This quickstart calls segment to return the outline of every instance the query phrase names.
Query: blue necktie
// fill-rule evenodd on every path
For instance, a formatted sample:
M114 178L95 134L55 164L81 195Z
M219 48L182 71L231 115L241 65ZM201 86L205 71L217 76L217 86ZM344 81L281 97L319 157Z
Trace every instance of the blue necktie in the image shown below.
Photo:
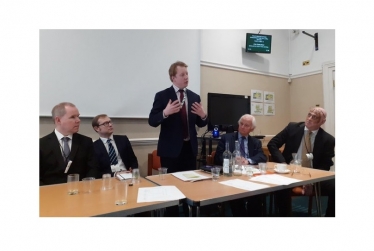
M118 160L116 154L116 153L113 146L110 141L112 140L110 139L107 140L107 141L109 148L109 156L111 165L114 165L118 164Z
M70 152L70 148L69 147L68 142L70 139L69 137L65 137L62 139L64 142L63 153L65 162L67 163L69 159Z
M243 136L241 137L240 148L241 156L245 158L246 158L244 143L244 142L246 138Z

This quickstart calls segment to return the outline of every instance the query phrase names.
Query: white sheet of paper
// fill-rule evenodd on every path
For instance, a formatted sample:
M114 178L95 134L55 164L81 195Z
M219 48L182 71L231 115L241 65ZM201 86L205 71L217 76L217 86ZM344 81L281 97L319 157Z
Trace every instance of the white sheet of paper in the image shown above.
M117 177L120 179L131 179L132 177L132 173L120 173L122 174L117 174Z
M233 179L235 180L229 180L221 182L218 182L221 184L234 187L245 190L250 191L252 191L262 189L270 186L262 184L260 184L248 181L246 181L238 179Z
M257 181L271 184L282 185L287 185L301 181L301 180L296 179L287 177L281 175L275 174L267 174L265 175L259 175L252 178L250 179L253 181Z
M174 186L159 186L155 187L149 187L139 188L138 191L137 203L146 202L163 201L176 200L186 198L184 194L177 188Z
M172 173L172 175L184 181L201 180L206 179L210 179L213 177L210 175L208 176L202 175L194 171L185 171L183 172L178 172Z

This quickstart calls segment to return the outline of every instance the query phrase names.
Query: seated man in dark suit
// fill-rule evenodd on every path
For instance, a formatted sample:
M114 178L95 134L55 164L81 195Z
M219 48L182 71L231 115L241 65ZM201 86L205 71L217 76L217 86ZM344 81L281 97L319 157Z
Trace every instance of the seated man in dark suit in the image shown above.
M100 138L94 142L95 155L99 163L99 171L101 175L103 174L110 173L113 177L118 172L124 172L129 171L131 172L133 168L138 168L138 163L137 158L134 153L132 147L128 138L126 135L113 135L114 130L113 125L109 117L105 114L101 114L96 116L92 121L92 126L95 131L99 134Z
M77 133L80 125L79 112L75 105L71 103L65 102L55 106L52 111L52 115L55 125L55 130L50 134L40 139L40 154L39 158L40 168L40 185L47 185L67 182L67 175L75 173L79 175L80 180L86 177L98 177L98 165L94 153L93 144L92 139Z
M288 164L293 160L292 153L297 153L298 156L302 156L302 166L329 171L333 163L332 159L334 156L335 138L320 127L325 123L327 114L323 108L319 107L313 107L306 116L305 122L293 123L289 123L283 130L270 140L267 146L274 162ZM321 194L329 197L325 216L335 217L335 179L321 182ZM275 192L275 201L279 211L280 216L290 216L291 210L291 189L286 189ZM308 186L304 186L305 194L313 190ZM285 143L284 151L281 153L279 149Z
M250 164L255 165L262 162L266 162L267 159L262 149L262 145L260 140L249 135L256 127L256 121L254 116L246 114L239 119L238 124L238 132L233 133L229 133L222 135L220 140L217 146L214 162L217 165L222 165L223 161L222 155L225 150L225 146L226 142L229 142L229 149L232 153L235 149L235 141L237 140L241 146L242 165L248 165ZM251 216L262 216L262 194L257 196L253 196L243 199L234 200L230 202L232 212L234 217ZM245 204L247 203L247 209Z

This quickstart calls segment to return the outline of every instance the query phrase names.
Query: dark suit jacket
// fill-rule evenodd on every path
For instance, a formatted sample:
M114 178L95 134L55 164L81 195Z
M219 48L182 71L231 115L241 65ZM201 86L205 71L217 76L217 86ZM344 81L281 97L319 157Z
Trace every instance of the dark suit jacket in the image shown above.
M54 130L52 133L40 139L40 160L39 158L40 166L40 185L46 185L62 183L67 183L67 175L75 173L79 174L80 179L87 177L98 177L98 165L94 153L93 144L92 139L77 133L73 134L71 150L69 157L72 163L67 173L65 173L66 164L62 155L59 141L56 136Z
M221 136L221 139L218 144L217 147L215 155L214 162L217 165L222 165L223 163L223 159L222 155L225 150L225 146L226 142L229 142L229 149L231 153L235 150L235 141L238 140L238 132L234 132L236 133L228 133ZM262 162L266 162L267 159L264 153L263 153L261 141L259 139L249 136L248 137L248 155L251 160L256 162L252 164L257 164Z
M267 146L274 162L280 163L285 162L289 164L292 159L292 153L297 153L299 147L304 133L305 122L294 123L296 122L291 122L279 133L274 137L270 140ZM333 164L332 158L334 157L335 138L320 128L315 138L314 146L313 151L313 168L317 169L326 170L328 171ZM282 154L279 149L285 143L285 148Z
M137 158L134 153L130 141L126 135L113 135L114 140L117 148L122 160L124 163L127 170L130 166L133 169L138 167L138 163ZM94 148L96 157L99 163L99 171L101 175L107 173L115 174L111 170L109 155L104 144L100 138L94 142Z
M168 104L169 100L173 101L177 100L177 96L172 85L171 87L157 93L156 93L152 109L151 110L148 121L150 126L155 127L161 126L159 137L157 152L159 156L163 157L176 158L180 155L183 144L182 120L180 113L173 114L164 119L163 116L163 111ZM198 144L197 141L197 134L195 126L202 127L206 126L208 119L202 120L198 115L191 113L191 107L194 102L200 103L200 96L187 89L188 113L188 117L190 141L192 146L192 150L195 156L197 155Z

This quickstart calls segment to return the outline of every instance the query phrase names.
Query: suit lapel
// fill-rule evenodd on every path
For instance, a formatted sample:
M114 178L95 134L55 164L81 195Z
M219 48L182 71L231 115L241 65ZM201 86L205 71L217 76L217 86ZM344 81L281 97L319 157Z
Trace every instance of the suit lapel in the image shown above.
M229 145L233 147L230 147L230 150L232 154L235 149L235 140L237 140L238 134L236 131L234 134L233 132L230 138L230 142Z
M51 151L52 151L57 159L58 164L59 168L65 168L65 163L64 159L62 155L61 146L59 140L56 135L55 132L52 132L49 136L49 143Z
M79 148L80 142L80 141L79 137L75 134L73 134L72 144L71 151L69 159L72 161L73 161L76 154Z
M292 153L293 153L297 152L300 146L302 139L304 135L304 130L305 124L300 124L299 129L298 127L295 133L295 142L294 140L295 144L293 146Z
M253 156L254 154L253 155L254 147L253 140L251 140L251 136L249 134L247 139L248 139L247 147L248 145L248 156Z
M113 138L115 142L118 152L120 155L122 160L126 159L124 157L123 155L122 157L122 154L124 151L125 146L123 145L121 140L118 139L120 138L115 135L113 135Z
M188 104L188 115L192 114L191 113L191 109L193 100L192 99L191 92L187 89L186 88L186 92Z
M323 147L322 145L323 143L322 137L323 139L324 130L321 128L320 128L317 133L314 141L313 152L312 150L313 154L313 155L318 156L319 156L319 150L324 148Z
M175 91L172 85L168 90L168 95L172 102L178 99Z

